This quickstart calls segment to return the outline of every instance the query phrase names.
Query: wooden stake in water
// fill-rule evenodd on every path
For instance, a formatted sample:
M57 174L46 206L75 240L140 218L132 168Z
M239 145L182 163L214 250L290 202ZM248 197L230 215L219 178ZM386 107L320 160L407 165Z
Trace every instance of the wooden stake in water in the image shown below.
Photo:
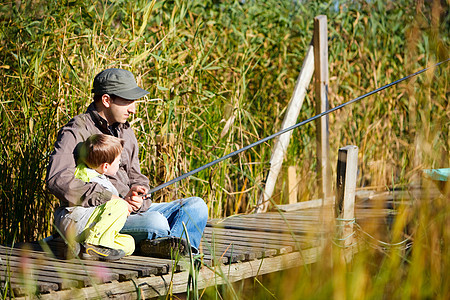
M335 212L337 220L336 224L338 232L338 236L342 243L341 243L344 248L350 247L353 243L353 226L355 218L354 213L357 172L358 150L357 146L350 145L339 149L338 157L337 170L336 195Z

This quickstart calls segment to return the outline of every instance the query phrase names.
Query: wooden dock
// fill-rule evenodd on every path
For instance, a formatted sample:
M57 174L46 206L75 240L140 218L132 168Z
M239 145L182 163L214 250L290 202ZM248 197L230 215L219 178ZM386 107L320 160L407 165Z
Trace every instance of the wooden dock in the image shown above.
M316 262L321 255L324 242L330 232L322 225L333 219L333 207L329 205L321 206L322 201L306 201L293 206L280 206L284 212L279 211L259 214L241 215L219 220L215 219L208 222L202 241L203 262L197 277L197 287L201 289L214 285L233 282L252 277ZM146 299L172 293L183 293L188 289L189 261L182 259L178 261L138 256L127 257L115 262L100 262L75 259L65 260L53 258L43 252L24 250L0 246L0 277L2 289L8 281L16 299L37 292L42 299L105 298L117 297L138 298L142 294ZM365 223L374 221L389 224L395 216L397 201L420 197L420 191L408 192L373 193L361 190L356 196L355 221L363 227Z

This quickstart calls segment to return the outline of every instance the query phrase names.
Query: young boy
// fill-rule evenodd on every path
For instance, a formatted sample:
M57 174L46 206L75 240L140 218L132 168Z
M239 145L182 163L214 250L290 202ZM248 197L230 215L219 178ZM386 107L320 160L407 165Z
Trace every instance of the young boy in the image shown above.
M75 242L83 242L83 258L112 261L117 260L126 255L130 255L134 252L135 244L133 237L129 235L119 233L133 208L124 199L114 198L104 204L94 207L66 207L55 211L55 225L69 240L71 233L75 238ZM79 163L76 168L75 177L86 182L96 182L117 196L120 196L116 189L106 175L113 176L119 168L124 141L113 136L101 134L93 134L79 148Z

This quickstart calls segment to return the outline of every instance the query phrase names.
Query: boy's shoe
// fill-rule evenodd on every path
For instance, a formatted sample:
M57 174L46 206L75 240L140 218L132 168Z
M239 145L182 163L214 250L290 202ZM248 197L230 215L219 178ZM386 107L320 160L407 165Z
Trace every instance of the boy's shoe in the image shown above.
M102 246L85 243L83 246L84 250L82 254L82 258L85 259L90 260L113 261L118 260L124 257L125 256L125 252L123 250L119 249L114 249Z
M186 240L182 238L168 236L151 240L147 239L140 242L140 250L141 254L151 257L164 258L169 259L173 257L178 253L182 256L188 255L188 244Z

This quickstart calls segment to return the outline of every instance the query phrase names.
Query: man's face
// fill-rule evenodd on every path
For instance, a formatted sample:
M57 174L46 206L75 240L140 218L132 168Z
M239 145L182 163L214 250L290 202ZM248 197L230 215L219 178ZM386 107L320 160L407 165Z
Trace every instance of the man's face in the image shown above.
M126 100L122 98L116 96L116 97L110 99L110 104L109 108L105 113L107 120L110 125L116 123L116 122L121 123L125 123L131 114L135 114L136 110L136 105L134 100Z

